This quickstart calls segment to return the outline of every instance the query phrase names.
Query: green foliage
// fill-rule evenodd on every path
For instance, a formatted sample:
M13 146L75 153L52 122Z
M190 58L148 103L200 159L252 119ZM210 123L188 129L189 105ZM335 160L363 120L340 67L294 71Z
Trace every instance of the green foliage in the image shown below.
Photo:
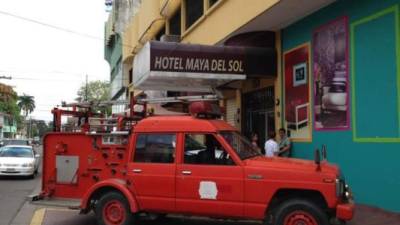
M19 127L20 127L22 123L22 119L20 113L20 109L17 104L17 97L18 96L14 95L8 98L9 99L0 100L0 112L2 112L10 115L16 120L18 128Z
M77 93L78 97L75 99L79 102L91 102L106 101L110 99L110 83L107 81L102 81L98 80L96 81L91 81L86 85L87 84L82 84ZM110 107L104 108L100 108L96 107L92 110L97 111L101 111L102 113L111 114L111 109Z
M38 137L42 138L46 133L52 131L52 125L51 123L47 124L44 120L30 120L32 121L28 121L27 128L27 133L29 133L31 137Z
M24 94L23 95L18 97L18 106L24 113L25 117L27 117L29 113L33 112L35 108L35 103L34 98L35 97Z

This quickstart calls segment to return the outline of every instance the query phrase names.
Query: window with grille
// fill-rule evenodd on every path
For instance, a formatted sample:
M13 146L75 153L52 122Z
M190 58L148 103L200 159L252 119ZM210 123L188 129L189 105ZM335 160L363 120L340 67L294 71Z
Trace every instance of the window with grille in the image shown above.
M214 4L218 2L220 0L209 0L209 7L211 8Z
M169 21L170 27L170 35L181 35L181 11L179 8L176 14L175 12L175 15L171 17Z

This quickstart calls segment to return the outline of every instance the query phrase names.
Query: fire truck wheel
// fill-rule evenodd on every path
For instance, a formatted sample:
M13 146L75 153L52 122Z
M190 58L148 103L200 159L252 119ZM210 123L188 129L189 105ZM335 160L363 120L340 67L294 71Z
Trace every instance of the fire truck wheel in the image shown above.
M129 205L125 197L119 193L115 192L109 192L102 196L98 202L95 210L97 221L99 225L129 225L133 224L134 220L134 215L131 213Z
M312 202L307 200L297 199L290 199L280 204L275 211L274 221L273 225L295 225L299 224L306 225L330 225L329 220L327 215L322 209Z

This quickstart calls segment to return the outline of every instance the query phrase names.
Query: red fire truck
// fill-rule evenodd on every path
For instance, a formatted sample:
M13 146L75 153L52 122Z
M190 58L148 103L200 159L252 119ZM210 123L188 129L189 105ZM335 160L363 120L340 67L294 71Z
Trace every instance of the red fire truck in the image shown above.
M196 101L187 98L188 108L188 115L149 115L145 103L131 101L129 114L107 119L91 111L91 105L78 104L66 105L68 109L53 108L54 122L54 132L47 134L44 139L43 174L42 192L32 200L63 203L68 206L80 209L82 213L95 212L99 225L125 225L133 223L138 214L164 215L168 214L193 215L217 218L263 220L265 224L284 225L328 225L334 220L342 223L353 218L354 208L351 193L338 167L326 161L317 149L314 161L274 157L268 158L262 155L233 127L219 118L220 113L215 105L208 101ZM62 127L62 116L72 116L75 120L75 124ZM326 150L322 155L326 156ZM134 110L140 108L139 112Z

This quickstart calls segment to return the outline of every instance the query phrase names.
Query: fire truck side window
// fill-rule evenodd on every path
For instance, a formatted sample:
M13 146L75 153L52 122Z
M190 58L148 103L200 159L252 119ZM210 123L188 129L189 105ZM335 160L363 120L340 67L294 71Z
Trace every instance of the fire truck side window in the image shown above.
M216 138L211 134L186 134L185 137L184 164L195 164L218 165L234 165L234 163L229 155L223 148Z
M175 158L176 138L176 134L139 134L137 137L134 158L134 162L151 163L173 163Z

